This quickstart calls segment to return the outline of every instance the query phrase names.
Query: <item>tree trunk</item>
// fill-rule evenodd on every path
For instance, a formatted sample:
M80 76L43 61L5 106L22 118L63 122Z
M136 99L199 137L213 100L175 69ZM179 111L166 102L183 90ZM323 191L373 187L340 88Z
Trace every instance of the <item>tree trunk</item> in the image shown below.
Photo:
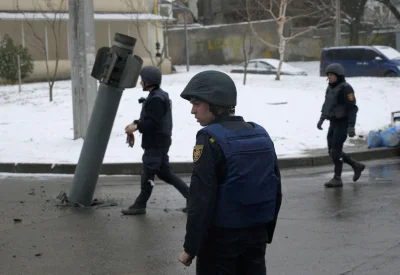
M242 44L243 53L244 57L245 64L244 68L243 85L246 85L247 69L248 62L248 58L246 50L246 40L247 32L246 30Z
M284 60L284 56L286 44L286 40L283 34L284 26L284 21L280 22L278 22L278 33L280 38L279 45L279 49L278 47L279 53L279 60L280 60L275 80L280 80L280 76L281 72L282 64Z
M350 45L359 45L359 40L360 24L360 20L361 19L357 18L352 22L351 21L350 28Z
M53 92L54 82L50 84L49 85L49 98L50 100L48 101L52 102L53 100Z
M243 86L244 85L246 85L247 71L247 61L246 61L244 69Z
M53 99L52 96L52 86L50 78L50 74L48 61L46 57L45 63L46 67L46 74L47 80L49 87L49 100L51 103Z

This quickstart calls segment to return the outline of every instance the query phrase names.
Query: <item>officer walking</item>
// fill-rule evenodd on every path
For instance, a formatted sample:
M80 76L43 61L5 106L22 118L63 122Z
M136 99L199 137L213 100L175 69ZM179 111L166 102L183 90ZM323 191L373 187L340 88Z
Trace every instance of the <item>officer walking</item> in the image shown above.
M340 64L335 63L328 65L325 71L327 75L329 82L326 92L325 101L322 107L321 116L317 126L318 129L322 130L322 125L325 119L330 120L330 125L327 137L329 153L332 159L334 166L334 177L324 185L327 187L340 187L344 185L341 178L343 163L344 162L350 165L354 171L353 182L357 181L360 177L362 172L365 168L365 165L354 160L347 154L343 152L343 145L347 138L347 134L350 138L355 136L355 126L358 109L353 88L346 82L344 69Z
M132 215L145 214L147 202L152 192L154 184L154 179L156 174L161 180L173 185L187 200L189 195L189 187L175 174L170 169L168 152L171 145L172 125L173 127L172 116L172 104L167 92L163 91L160 87L162 76L160 71L154 67L143 67L140 73L143 91L148 91L149 95L142 104L142 109L139 120L135 120L132 124L127 125L125 129L126 133L131 134L137 130L143 134L141 147L145 150L142 158L143 164L143 168L141 176L141 191L134 204L127 209L122 210L123 215ZM182 211L186 211L185 207Z
M194 166L191 179L189 208L183 252L179 255L179 261L188 267L197 256L196 272L201 275L220 274L244 274L261 275L266 274L265 254L266 244L272 241L282 198L280 175L273 143L265 129L256 123L244 121L242 117L234 115L237 97L235 84L228 75L217 71L205 71L194 75L180 96L192 103L192 113L203 128L197 134L193 154Z

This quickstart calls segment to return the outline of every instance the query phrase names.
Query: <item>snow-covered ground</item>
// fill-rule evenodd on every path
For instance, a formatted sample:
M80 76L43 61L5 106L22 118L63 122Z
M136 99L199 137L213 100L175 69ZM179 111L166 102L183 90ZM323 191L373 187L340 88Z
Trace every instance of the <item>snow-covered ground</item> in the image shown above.
M318 62L292 62L291 65L304 69L308 72L309 76L283 76L281 81L275 81L274 76L248 75L247 86L242 86L242 74L230 74L237 84L238 98L237 114L249 121L254 121L264 126L274 140L277 153L280 157L289 157L301 155L307 149L325 148L328 123L323 124L324 131L319 131L316 127L327 83L325 77L318 77ZM0 162L75 163L79 160L83 139L73 140L71 81L59 81L55 86L54 101L49 103L47 83L40 83L23 85L20 95L17 86L0 86ZM390 122L390 112L400 110L400 79L388 78L349 78L348 81L355 89L358 104L360 108L356 128L357 134L367 134L370 130L382 128ZM231 66L190 66L190 72L186 72L186 66L177 66L178 74L163 76L163 88L169 93L173 103L173 116L174 120L173 141L170 151L170 162L191 161L195 136L200 127L190 113L191 105L179 96L186 84L195 73L208 69L216 69L229 73ZM141 105L137 103L138 98L148 95L139 88L124 90L104 161L105 163L118 162L140 162L143 151L140 147L141 137L137 132L135 148L129 148L125 142L124 127L138 117Z

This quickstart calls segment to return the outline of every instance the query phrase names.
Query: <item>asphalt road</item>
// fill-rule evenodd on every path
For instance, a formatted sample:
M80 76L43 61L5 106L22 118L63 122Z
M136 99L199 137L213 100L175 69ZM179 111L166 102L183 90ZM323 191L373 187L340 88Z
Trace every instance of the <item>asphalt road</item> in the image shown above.
M179 210L186 202L173 187L157 181L146 216L121 216L120 209L131 204L140 189L138 178L124 176L100 177L94 197L105 203L87 209L62 206L56 197L61 190L68 191L73 176L36 175L28 176L0 174L0 274L69 274L164 274L194 274L194 263L188 269L178 262L177 258L182 249L186 215ZM397 275L400 269L400 159L370 161L358 183L351 183L352 173L348 168L343 174L344 188L326 190L322 184L332 177L332 167L322 167L283 171L283 203L273 244L268 246L266 258L268 273L274 275L329 274L370 275L374 274ZM183 176L188 183L189 177Z

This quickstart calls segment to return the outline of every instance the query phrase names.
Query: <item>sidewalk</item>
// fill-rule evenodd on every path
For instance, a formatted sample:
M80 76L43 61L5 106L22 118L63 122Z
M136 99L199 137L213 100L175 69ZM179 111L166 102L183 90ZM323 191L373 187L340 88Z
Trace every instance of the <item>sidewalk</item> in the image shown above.
M0 163L0 172L13 173L32 173L55 174L74 174L76 166L76 164L30 163ZM279 165L281 169L286 169L318 166L331 164L331 158L328 154L327 149L317 149L313 150L308 150L304 152L305 156L287 157L278 158ZM400 157L400 147L392 148L380 148L368 149L365 141L359 140L353 146L345 147L344 151L351 154L352 157L359 161L365 161L390 158L396 157ZM103 163L100 174L105 175L140 175L142 167L142 163ZM184 174L192 172L192 162L170 162L172 169L175 173Z

